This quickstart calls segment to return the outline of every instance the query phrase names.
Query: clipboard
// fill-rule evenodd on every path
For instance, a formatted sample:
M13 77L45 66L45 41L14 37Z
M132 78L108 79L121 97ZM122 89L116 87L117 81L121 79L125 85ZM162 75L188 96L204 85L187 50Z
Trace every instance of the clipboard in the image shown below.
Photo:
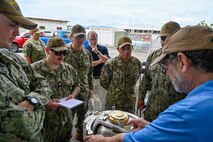
M84 103L83 101L76 99L72 99L66 100L66 97L58 100L61 102L57 103L61 106L65 107L69 109L73 108Z

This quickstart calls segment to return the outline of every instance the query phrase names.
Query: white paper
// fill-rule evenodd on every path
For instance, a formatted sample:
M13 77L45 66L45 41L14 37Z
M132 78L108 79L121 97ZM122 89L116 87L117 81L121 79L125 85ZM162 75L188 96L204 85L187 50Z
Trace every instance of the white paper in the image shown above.
M66 100L66 98L63 98L58 101L61 101L57 104L61 104L60 105L65 107L69 109L77 106L83 103L83 101L75 99L72 99Z

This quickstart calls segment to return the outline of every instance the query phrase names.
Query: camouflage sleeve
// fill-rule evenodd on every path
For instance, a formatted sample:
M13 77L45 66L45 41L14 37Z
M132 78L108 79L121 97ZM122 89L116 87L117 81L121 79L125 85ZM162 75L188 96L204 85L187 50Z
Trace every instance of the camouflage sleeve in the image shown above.
M112 65L111 64L112 62L110 61L113 59L108 60L106 64L104 66L101 71L100 80L100 82L101 86L107 90L108 90L108 88L110 84L113 77Z
M7 99L9 96L5 94L1 89L0 92L0 108L2 108L9 105L9 103ZM2 78L1 77L1 79L2 79Z
M52 95L52 91L46 79L35 71L22 57L19 57L19 61L20 61L22 66L28 77L30 81L30 89L32 90L28 95L28 96L32 96L37 98L39 101L41 105L45 105L47 104L49 100L51 95ZM18 58L18 55L17 56Z
M147 91L151 90L151 81L152 81L149 70L149 67L152 60L152 54L148 56L147 60L147 64L145 68L144 74L142 78L139 83L139 92L138 99L140 100L144 100L146 95Z
M22 142L23 141L28 141L37 135L40 130L41 130L43 121L45 116L44 113L43 109L38 109L35 111L29 111L20 107L21 106L17 105L16 101L11 100L8 94L6 94L1 89L0 91L0 127L1 125L0 134L0 141L14 141L14 140ZM18 93L16 89L16 92L13 91L13 94L20 93L24 93L24 91L20 89L19 89ZM22 94L19 94L15 96L18 96Z
M31 141L32 138L35 137L42 128L45 114L43 107L40 108L35 111L30 111L23 108L18 105L23 99L27 95L33 95L40 100L41 105L42 101L40 95L44 95L44 101L45 103L49 94L50 96L50 90L46 91L47 92L42 92L44 87L48 88L50 86L43 86L38 83L37 86L42 86L40 90L36 89L32 90L29 86L29 81L26 75L25 72L28 73L27 71L33 72L27 63L22 57L5 50L4 55L1 59L7 59L7 63L11 63L12 60L16 62L17 66L14 66L13 70L21 70L25 76L21 76L20 80L16 82L11 76L14 75L15 71L7 74L7 68L10 64L6 66L2 65L1 69L0 78L0 134L0 142L7 141L14 141L14 140L22 142L25 141ZM30 68L27 70L23 71L19 64L24 68ZM44 81L38 78L37 82ZM6 56L8 58L2 58ZM36 80L29 80L34 81Z
M31 43L26 41L23 46L22 48L22 52L26 57L26 55L30 57L31 57L32 52L31 54L32 50L32 44Z
M93 69L92 64L93 58L92 60L92 56L89 52L90 60L90 66L88 74L88 78L89 88L91 91L93 88Z

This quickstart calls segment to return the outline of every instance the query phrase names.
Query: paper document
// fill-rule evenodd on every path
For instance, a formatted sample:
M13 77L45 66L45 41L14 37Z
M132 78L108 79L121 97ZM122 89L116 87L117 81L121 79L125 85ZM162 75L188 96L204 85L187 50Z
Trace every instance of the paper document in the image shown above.
M57 104L61 104L60 105L70 109L71 108L75 107L83 103L83 101L75 99L72 99L66 100L66 98L63 98L58 101L61 101Z

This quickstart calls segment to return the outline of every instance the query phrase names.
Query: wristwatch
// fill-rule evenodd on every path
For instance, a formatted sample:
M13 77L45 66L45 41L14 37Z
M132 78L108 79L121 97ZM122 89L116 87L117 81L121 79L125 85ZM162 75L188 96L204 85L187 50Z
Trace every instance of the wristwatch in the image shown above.
M24 99L30 103L30 104L34 106L34 110L33 108L34 112L40 105L40 104L37 98L28 96L29 97L27 97Z

